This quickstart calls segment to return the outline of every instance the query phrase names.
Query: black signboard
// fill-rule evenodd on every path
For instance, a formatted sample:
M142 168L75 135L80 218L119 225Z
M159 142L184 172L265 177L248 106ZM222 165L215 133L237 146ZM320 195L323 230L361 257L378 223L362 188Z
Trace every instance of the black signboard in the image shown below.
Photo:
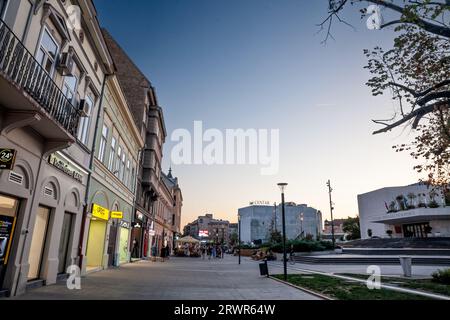
M12 149L0 149L0 169L2 169L11 170L14 166L15 159L16 155L16 150Z

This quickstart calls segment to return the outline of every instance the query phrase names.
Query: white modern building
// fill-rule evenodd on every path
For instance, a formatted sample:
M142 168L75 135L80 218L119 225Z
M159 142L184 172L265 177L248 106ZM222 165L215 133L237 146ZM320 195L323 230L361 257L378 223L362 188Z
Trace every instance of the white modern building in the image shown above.
M244 243L259 242L265 242L269 240L271 232L276 230L282 232L282 210L281 205L258 205L250 204L249 206L238 209L238 216L240 217L241 229L241 239ZM320 211L305 204L297 204L290 202L285 204L286 232L287 239L292 239L299 238L311 235L315 238L319 235L322 229L322 216Z
M450 199L449 194L422 183L417 183L411 185L399 187L387 187L359 195L358 199L361 233L362 238L379 237L385 238L392 237L398 238L407 237L417 237L421 238L432 237L450 237Z

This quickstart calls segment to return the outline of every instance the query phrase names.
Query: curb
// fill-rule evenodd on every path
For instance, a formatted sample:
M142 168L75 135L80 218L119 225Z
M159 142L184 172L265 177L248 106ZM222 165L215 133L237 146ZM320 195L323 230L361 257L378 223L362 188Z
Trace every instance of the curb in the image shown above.
M320 298L326 300L336 300L328 296L323 295L314 291L298 286L280 279L274 277L269 275L269 278L289 286L293 287L297 289L305 292Z

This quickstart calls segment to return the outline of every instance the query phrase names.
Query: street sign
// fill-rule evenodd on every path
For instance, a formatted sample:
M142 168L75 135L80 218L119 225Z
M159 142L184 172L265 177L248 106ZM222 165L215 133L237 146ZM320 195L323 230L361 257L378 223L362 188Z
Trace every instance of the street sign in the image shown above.
M16 150L12 149L0 149L0 169L11 170L14 166L14 164L16 156Z

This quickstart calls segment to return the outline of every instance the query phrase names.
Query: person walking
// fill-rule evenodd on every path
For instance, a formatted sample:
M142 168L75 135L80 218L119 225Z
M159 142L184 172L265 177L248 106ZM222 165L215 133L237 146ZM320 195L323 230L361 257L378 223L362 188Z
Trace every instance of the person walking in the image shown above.
M215 260L217 252L216 250L216 246L214 244L212 247L212 258L214 258Z
M203 244L201 248L202 259L205 260L206 252L206 248Z
M208 245L207 250L208 260L211 260L212 253L212 249L210 245Z
M132 243L132 252L131 257L134 258L139 258L139 245L137 239L135 238Z
M160 252L160 256L163 263L165 261L166 247L164 246L162 246Z

